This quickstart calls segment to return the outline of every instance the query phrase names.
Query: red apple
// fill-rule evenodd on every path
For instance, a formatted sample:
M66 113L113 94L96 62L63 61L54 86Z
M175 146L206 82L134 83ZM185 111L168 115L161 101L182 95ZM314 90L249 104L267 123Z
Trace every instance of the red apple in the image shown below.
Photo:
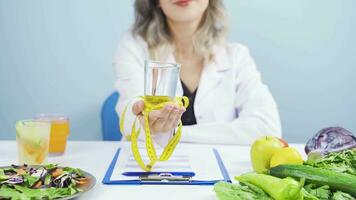
M280 142L281 142L283 147L288 147L289 146L287 142L284 140L280 138L279 137Z

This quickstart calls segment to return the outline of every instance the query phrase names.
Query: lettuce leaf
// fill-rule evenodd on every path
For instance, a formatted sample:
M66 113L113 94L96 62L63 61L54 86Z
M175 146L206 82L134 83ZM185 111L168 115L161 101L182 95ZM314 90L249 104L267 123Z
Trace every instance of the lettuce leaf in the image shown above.
M320 199L315 196L309 193L308 191L303 188L302 190L303 198L305 200L318 200Z
M66 188L50 188L46 190L49 199L52 199L64 197L73 195L81 191L80 189L76 188L72 185Z
M256 186L250 184L240 185L224 182L219 182L214 185L214 190L219 200L273 200L272 198L267 195L264 191Z
M318 187L314 184L311 184L304 186L305 193L304 194L304 200L315 200L313 199L320 200L356 200L355 198L350 195L350 194L339 191L337 191L333 193L330 191L329 186L324 186Z
M58 165L56 164L48 164L43 167L48 170L58 167Z
M30 199L41 199L46 197L46 193L41 189L30 189L30 188L18 185L14 185L14 189L15 188L17 193L22 194L27 198Z
M332 200L355 200L355 198L348 194L340 191L338 191L334 193L332 197Z
M319 168L327 169L343 173L347 173L352 175L356 175L356 148L352 148L354 149L350 149L339 152L331 153L324 157L319 158L315 159L310 159L305 163L308 165Z
M67 167L63 168L64 173L65 172L78 174L80 176L84 176L84 175L83 171L77 168L76 168Z
M22 194L29 199L44 199L42 198L48 199L52 199L65 197L73 195L79 192L81 190L76 189L74 186L70 186L66 188L50 188L36 189L32 189L22 186L16 185L14 186L15 188L17 193Z
M25 181L28 187L30 187L34 185L40 178L41 177L36 177L28 175L29 174L24 174Z
M4 169L1 169L0 167L0 181L5 180L9 179L7 178L9 177L5 175Z
M22 200L43 199L53 199L67 197L75 194L81 191L81 190L72 185L66 188L54 188L32 189L25 186L15 185L13 185L13 188L9 186L3 185L0 189L0 197L3 198L8 198L14 200Z
M304 185L304 189L310 194L316 197L321 200L329 200L331 196L332 193L331 192L329 186L325 185L325 186L318 187L314 184L310 184L305 186Z
M24 194L20 193L16 190L5 185L3 185L2 187L1 185L0 192L0 197L3 198L8 198L14 200L26 200L30 198L27 198Z

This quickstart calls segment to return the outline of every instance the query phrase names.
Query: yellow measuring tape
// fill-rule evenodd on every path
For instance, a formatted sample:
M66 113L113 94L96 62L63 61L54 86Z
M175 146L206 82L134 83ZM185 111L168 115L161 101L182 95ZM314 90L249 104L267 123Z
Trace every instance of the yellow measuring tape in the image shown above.
M143 113L144 121L144 128L146 143L146 148L148 156L150 162L146 165L143 160L140 152L138 148L138 143L137 143L141 128L136 129L136 122L138 121L138 117L136 117L132 126L131 134L129 139L131 140L131 147L133 155L136 161L141 168L146 171L151 171L154 164L158 161L165 161L169 159L177 145L181 137L182 127L182 123L180 119L179 121L177 130L166 146L161 155L158 158L152 139L151 132L149 126L149 113L154 110L158 110L163 108L166 104L171 103L177 103L179 107L183 106L187 108L189 104L189 100L186 96L180 97L176 97L172 100L170 97L164 96L146 96L140 97L144 102L144 109ZM124 128L124 117L127 110L127 105L122 114L120 121L120 129L123 134Z

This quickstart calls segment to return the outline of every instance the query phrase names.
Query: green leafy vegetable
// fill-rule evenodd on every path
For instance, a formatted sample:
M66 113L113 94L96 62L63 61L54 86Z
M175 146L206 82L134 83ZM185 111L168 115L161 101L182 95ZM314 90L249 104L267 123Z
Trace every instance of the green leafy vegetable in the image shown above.
M315 196L311 194L306 190L304 188L302 189L303 199L306 200L321 200Z
M327 169L332 170L337 172L346 173L353 175L356 175L356 148L352 148L354 149L350 149L339 152L331 153L324 157L318 158L309 158L306 164L309 165L319 168Z
M324 186L318 187L314 184L309 184L303 187L306 193L305 192L304 200L330 200L328 199L335 200L356 200L356 199L349 194L341 191L337 191L333 193L331 191L329 187L330 186Z
M4 169L0 169L0 181L8 179L8 178L5 174Z
M321 200L329 200L331 196L331 194L329 186L325 185L325 186L318 187L314 184L310 184L305 186L304 187L304 188L307 192Z
M45 169L50 170L58 167L58 165L54 164L48 164L44 166Z
M26 199L41 199L45 197L46 197L46 193L44 189L31 189L27 187L16 185L14 185L14 188L18 191L20 191L16 193L18 193L20 192L26 196Z
M50 185L51 179L51 175L47 174L45 178L45 182L44 180L45 184L44 182L45 185Z
M64 197L73 195L81 191L83 191L78 188L76 188L72 185L67 188L50 188L46 190L49 199L52 199Z
M26 181L28 186L30 187L34 185L40 178L41 177L34 177L27 174L25 174L23 175Z
M266 194L263 190L251 184L248 184L240 185L224 182L219 182L214 185L214 190L219 200L274 200Z
M17 192L16 190L5 185L2 185L0 188L0 197L2 198L6 198L14 200L25 200L27 199L26 196L22 193Z
M80 176L84 176L84 175L83 171L77 168L74 168L67 167L63 168L63 171L70 173L74 173L79 175Z
M332 197L332 200L355 200L355 198L354 198L350 195L346 193L339 191L338 191L334 193Z
M22 199L48 199L52 199L64 197L72 195L80 191L78 190L72 186L71 186L67 188L52 188L36 189L32 189L22 186L14 185L16 186L14 186L16 190L12 190L12 192L23 194L26 197L22 197Z

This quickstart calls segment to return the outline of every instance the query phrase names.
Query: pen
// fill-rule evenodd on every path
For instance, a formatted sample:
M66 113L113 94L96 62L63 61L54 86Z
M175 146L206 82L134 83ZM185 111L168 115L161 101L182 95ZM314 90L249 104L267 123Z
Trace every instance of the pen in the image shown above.
M193 172L126 172L122 173L122 175L127 176L136 176L136 177L140 176L155 175L166 174L170 174L174 176L187 176L191 177L195 176L195 173Z

